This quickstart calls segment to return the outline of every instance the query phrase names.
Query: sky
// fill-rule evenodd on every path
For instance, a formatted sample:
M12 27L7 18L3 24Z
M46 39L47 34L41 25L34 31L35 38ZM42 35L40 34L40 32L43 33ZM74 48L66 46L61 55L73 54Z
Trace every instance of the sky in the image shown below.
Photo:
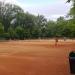
M3 1L11 3L18 5L23 9L24 9L25 12L28 12L32 14L36 15L40 14L38 15L44 15L49 21L49 19L54 20L55 20L59 17L62 16L66 16L68 13L70 9L71 4L65 2L68 0L0 0L1 1Z

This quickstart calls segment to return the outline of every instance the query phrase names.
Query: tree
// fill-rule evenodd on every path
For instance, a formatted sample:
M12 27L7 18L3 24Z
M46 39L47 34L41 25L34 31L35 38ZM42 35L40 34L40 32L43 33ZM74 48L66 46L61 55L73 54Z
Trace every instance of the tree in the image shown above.
M24 30L21 26L17 26L15 30L15 35L16 39L24 40L22 39L24 39Z
M47 19L42 15L38 15L36 19L36 28L38 29L39 33L39 37L40 37L44 36L42 35L43 33L43 28L44 30L47 25Z
M56 22L55 22L51 20L50 19L47 23L47 28L46 33L47 31L46 36L49 37L53 37L55 34L55 30Z
M23 12L23 11L19 6L7 3L1 2L0 3L0 16L1 22L4 26L4 31L7 32L9 27L10 27L11 23L12 20L16 18L16 16L19 12Z
M10 39L14 40L16 35L15 32L14 28L13 27L9 27L8 31L9 37Z
M69 0L66 2L72 2L72 8L71 6L69 14L74 20L75 18L75 0Z
M4 27L0 22L0 39L2 39L4 34Z
M72 2L72 8L71 6L69 14L71 18L69 21L68 19L68 27L71 33L70 34L70 35L72 38L75 37L75 0L69 0L66 2Z
M68 28L70 32L69 31L69 36L73 38L75 37L75 22L73 22L73 19L69 19L71 20L68 20L67 27Z
M62 37L66 36L61 33L65 33L64 31L66 30L67 26L67 21L63 18L65 17L59 17L57 20L56 25L57 23L56 30L58 31L56 31L58 35L59 36L61 37L64 36ZM67 35L68 34L66 34L66 35Z

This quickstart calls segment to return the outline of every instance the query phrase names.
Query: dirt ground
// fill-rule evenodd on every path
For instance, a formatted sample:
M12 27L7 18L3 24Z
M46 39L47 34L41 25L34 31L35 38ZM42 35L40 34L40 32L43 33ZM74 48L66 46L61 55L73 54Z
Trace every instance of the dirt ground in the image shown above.
M59 41L57 46L55 46L55 41L53 40L27 40L23 41L12 41L0 42L0 75L72 75L70 74L69 65L68 56L70 51L74 51L75 49L75 40L65 40L67 41L61 40Z

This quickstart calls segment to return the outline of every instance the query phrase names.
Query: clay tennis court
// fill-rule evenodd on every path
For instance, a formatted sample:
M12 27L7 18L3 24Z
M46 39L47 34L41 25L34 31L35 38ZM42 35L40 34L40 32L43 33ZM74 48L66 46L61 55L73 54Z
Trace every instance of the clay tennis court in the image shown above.
M53 45L55 44L55 41L53 40L32 40L28 41L30 40L27 40L23 41L12 41L0 42L0 75L71 75L69 69L68 55L71 50L75 50L75 40L66 40L68 41L61 40L59 41L57 46Z

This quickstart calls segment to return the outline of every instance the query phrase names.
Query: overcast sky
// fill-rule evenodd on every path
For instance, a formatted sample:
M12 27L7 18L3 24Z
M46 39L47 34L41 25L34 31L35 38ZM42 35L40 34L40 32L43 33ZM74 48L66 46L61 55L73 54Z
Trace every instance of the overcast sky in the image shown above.
M8 2L16 4L23 8L26 13L27 11L32 14L36 15L41 14L39 15L44 15L46 18L54 20L60 16L64 16L67 15L68 12L70 8L71 4L66 3L66 0L4 0L4 1ZM0 0L1 1L3 1L3 0Z

